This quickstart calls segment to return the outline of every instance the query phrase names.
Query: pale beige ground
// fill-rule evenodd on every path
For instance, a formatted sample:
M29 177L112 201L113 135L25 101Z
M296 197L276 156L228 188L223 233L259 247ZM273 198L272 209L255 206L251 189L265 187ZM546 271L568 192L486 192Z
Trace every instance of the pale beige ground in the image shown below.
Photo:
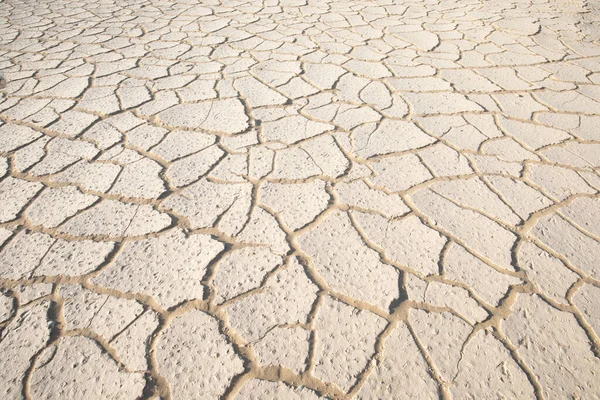
M600 15L597 1L539 0L264 0L88 0L0 1L0 69L9 81L0 98L0 399L342 399L597 399L600 393Z

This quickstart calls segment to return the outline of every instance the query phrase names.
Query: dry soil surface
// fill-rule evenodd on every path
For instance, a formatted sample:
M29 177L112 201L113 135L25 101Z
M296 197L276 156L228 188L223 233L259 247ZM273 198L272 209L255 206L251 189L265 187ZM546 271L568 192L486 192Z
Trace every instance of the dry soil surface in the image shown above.
M0 68L7 82L0 99L0 399L362 399L593 399L600 393L600 12L597 1L533 0L176 0L2 1L0 5Z

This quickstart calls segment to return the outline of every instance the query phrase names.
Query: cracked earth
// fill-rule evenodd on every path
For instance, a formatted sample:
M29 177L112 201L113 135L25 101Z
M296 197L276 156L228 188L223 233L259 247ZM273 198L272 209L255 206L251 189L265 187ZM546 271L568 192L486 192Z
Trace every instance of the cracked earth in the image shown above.
M32 1L6 0L0 3L0 69L7 80L0 102L0 399L486 399L497 398L594 399L600 394L600 12L596 5L574 0L322 0Z

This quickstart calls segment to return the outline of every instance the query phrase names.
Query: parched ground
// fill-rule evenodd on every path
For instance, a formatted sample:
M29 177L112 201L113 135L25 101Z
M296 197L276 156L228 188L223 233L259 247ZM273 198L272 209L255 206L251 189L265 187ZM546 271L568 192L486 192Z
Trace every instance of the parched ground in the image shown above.
M597 399L600 392L600 12L596 1L534 0L164 0L5 0L0 3L0 68L8 82L0 97L0 399L6 399L340 399Z

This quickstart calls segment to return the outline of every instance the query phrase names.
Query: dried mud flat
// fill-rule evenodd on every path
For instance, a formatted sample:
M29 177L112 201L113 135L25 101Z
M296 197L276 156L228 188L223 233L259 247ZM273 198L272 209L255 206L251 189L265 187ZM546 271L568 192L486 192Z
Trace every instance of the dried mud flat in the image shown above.
M483 399L501 398L592 399L600 394L600 12L594 2L554 0L527 1L267 0L4 1L0 3L0 68L7 80L0 99L0 399Z

